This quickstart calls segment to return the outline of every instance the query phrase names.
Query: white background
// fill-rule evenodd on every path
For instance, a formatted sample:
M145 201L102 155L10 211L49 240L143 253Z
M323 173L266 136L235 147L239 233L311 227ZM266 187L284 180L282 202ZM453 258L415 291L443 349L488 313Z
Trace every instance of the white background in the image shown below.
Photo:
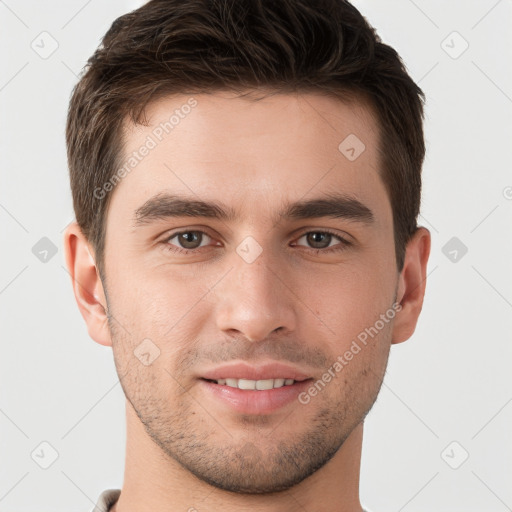
M426 121L427 156L423 173L424 187L421 223L431 230L433 242L425 304L416 332L408 342L392 347L387 374L378 400L366 420L361 473L361 502L371 512L479 511L494 512L512 510L512 343L512 151L512 1L360 0L353 2L377 29L383 40L398 49L412 76L427 94ZM0 511L21 512L37 510L90 511L102 490L122 486L125 443L124 395L118 381L111 350L91 341L74 299L62 247L63 230L74 217L67 170L64 133L68 102L76 77L114 19L142 4L136 1L24 1L0 0L0 145L1 149L0 228L0 306L1 338L0 383ZM46 30L59 45L55 52L44 60L30 46ZM44 470L30 456L45 441L58 453L57 461ZM31 250L45 236L55 244L58 253L43 264ZM442 248L455 236L468 250L454 262L453 247ZM51 456L51 449L43 445L45 457Z

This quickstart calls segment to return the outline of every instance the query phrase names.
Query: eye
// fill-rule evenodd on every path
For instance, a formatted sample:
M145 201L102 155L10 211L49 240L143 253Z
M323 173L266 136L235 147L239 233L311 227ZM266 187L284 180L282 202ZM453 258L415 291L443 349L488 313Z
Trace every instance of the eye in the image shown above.
M166 249L173 252L187 254L196 250L201 247L201 243L206 239L211 241L211 237L203 231L195 230L189 230L172 234L170 237L166 238L163 242ZM179 246L169 243L176 238L176 242Z
M325 231L310 231L303 234L298 240L299 241L305 239L308 244L313 246L308 248L318 253L327 253L344 250L346 247L352 245L349 241L337 234L327 230ZM331 244L337 240L340 242Z
M200 248L208 246L208 242L214 240L208 234L200 230L188 230L174 233L162 241L165 250L184 255L188 254L197 253ZM297 241L298 242L303 239L312 246L305 248L317 254L322 254L342 251L353 244L349 241L337 234L328 230L310 231L303 233ZM303 245L295 243L294 245ZM170 242L175 239L174 243Z

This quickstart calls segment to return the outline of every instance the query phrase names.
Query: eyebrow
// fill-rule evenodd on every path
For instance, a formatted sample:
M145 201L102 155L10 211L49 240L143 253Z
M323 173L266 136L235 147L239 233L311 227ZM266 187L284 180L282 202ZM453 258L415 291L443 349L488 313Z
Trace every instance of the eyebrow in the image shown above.
M135 228L158 221L176 217L208 218L231 222L238 218L237 212L233 209L215 201L203 201L193 197L164 193L160 193L150 198L141 206L135 210L133 224ZM375 218L371 210L356 198L343 194L329 194L318 198L286 204L284 211L278 214L277 218L281 217L287 220L300 220L325 217L334 218L342 218L367 224L372 224Z

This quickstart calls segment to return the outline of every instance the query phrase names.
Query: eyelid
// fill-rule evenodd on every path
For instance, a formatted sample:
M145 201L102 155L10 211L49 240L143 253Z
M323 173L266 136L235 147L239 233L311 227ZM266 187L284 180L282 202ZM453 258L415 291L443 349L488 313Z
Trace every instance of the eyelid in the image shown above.
M192 225L190 226L186 226L178 228L169 229L165 231L162 235L162 241L168 240L170 238L179 234L190 232L200 232L205 234L213 238L221 238L220 235L210 228L210 227L202 225Z

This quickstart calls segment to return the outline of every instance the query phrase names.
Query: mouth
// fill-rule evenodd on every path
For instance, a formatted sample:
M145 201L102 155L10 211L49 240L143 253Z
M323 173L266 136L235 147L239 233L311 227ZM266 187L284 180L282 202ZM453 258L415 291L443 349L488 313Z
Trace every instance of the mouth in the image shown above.
M225 386L242 390L250 390L263 391L277 389L286 386L293 386L295 383L310 379L297 380L288 378L276 378L256 380L240 378L203 379L202 380L223 386Z
M268 415L279 412L286 407L298 406L299 401L299 395L311 385L312 378L297 380L289 378L271 378L255 380L231 377L214 379L206 378L199 378L198 381L208 403L212 407L218 407L219 414ZM300 405L301 411L305 410Z
M286 406L292 407L294 402L298 402L298 397L311 383L313 379L311 375L295 366L277 361L266 361L256 365L243 361L234 361L215 368L204 369L197 375L200 388L212 405L218 405L220 413L253 415L269 414L278 411Z

